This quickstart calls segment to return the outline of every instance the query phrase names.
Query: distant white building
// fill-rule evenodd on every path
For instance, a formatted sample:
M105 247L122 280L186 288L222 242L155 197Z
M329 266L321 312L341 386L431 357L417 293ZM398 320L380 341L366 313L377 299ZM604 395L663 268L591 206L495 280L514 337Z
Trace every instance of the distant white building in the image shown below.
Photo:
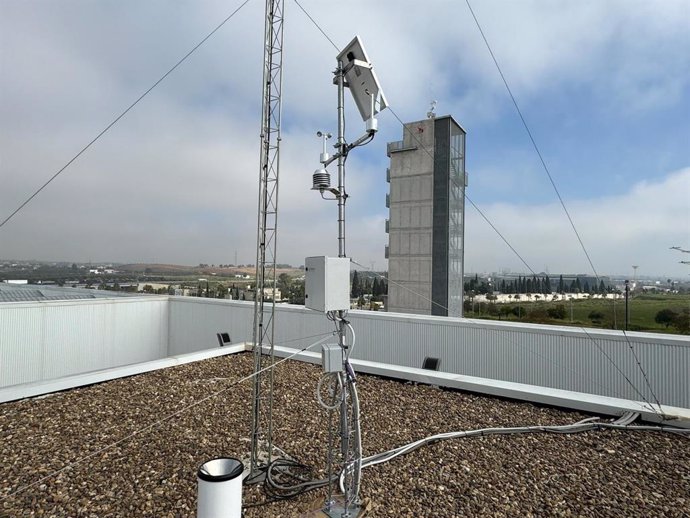
M114 269L110 268L96 268L94 269L89 269L89 273L92 274L99 275L110 274L114 274L118 273L118 271Z
M264 296L264 300L273 300L273 288L264 288L263 290ZM249 287L244 293L246 300L254 300L254 291ZM280 290L276 288L275 291L275 301L282 301L282 295Z

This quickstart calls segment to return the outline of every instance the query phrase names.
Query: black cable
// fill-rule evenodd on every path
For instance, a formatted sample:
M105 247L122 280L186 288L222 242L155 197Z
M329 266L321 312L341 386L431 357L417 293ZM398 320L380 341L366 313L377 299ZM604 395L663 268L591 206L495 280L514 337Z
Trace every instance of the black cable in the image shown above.
M350 151L356 147L362 147L370 143L374 140L376 133L372 132L367 139L360 143L356 145L351 145L348 150L348 155Z
M264 490L269 497L275 501L294 498L310 491L323 487L328 484L328 479L314 480L312 468L295 460L291 459L282 458L273 460L265 469Z
M110 123L94 138L73 157L9 215L0 224L0 229L7 223L44 189L96 142L112 127L164 80L216 32L251 0L246 0L229 15L194 47L171 68L137 99Z

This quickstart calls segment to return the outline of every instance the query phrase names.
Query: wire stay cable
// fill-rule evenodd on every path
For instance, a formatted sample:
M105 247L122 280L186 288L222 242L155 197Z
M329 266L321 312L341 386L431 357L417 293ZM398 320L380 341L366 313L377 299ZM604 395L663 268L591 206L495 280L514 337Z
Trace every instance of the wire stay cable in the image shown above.
M520 119L535 150L553 188L565 213L596 278L600 278L581 237L569 212L552 176L540 150L525 119L501 68L489 43L479 22L470 4L469 0L465 1L478 28L484 42L498 71Z
M534 276L539 276L526 261L522 256L479 207L465 192L465 198L505 244L509 248L528 270ZM432 159L434 158L432 153L424 144L417 135L412 132L408 131L408 133L421 149L425 151ZM405 132L405 124L392 107L388 106L389 110L401 125ZM658 406L660 406L657 397L648 382L647 384ZM614 315L616 300L614 296L612 300ZM632 351L632 346L626 334L626 340ZM596 280L600 280L595 270ZM643 370L643 375L646 379L646 375ZM586 328L582 327L583 331ZM638 361L638 366L641 368Z
M647 386L659 409L662 414L661 404L655 392L652 387L649 379L646 372L643 367L639 358L629 338L625 329L623 329L622 332L625 338L629 348L642 375Z
M537 275L523 258L498 229L469 197L465 192L465 197L481 216L490 226L503 241L528 269L533 275ZM295 2L321 34L326 38L337 51L339 50L333 41L310 14L305 9L299 2L298 0L294 0ZM414 133L410 132L409 133L426 153L433 158L433 154L428 150L417 136ZM387 108L401 125L404 130L405 126L404 123L391 106L389 105Z
M477 205L473 202L469 196L465 193L465 197L488 224L534 276L538 276L531 267ZM613 360L587 331L584 327L581 327L589 339L593 341L600 351L614 367L625 379L637 394L642 397L644 402L648 404L653 411L655 411L644 395L636 387L629 378L618 366ZM628 336L624 333L626 341L630 349L637 360L637 364L643 375L653 398L661 411L661 406L658 399L651 386L633 348ZM427 154L433 159L433 154L413 132L407 132ZM405 127L404 123L394 110L389 106L388 108L404 129ZM449 309L417 293L416 295L421 297L432 303L437 305L448 311ZM537 353L528 348L532 353L542 356ZM410 289L401 285L399 285L405 289ZM615 310L615 297L613 300Z
M627 399L619 391L612 387L597 382L583 373L570 367L561 364L535 351L528 346L504 337L509 342L522 348L556 366L569 371L577 375L586 381L612 392L622 399ZM610 356L603 350L592 336L588 334L585 328L581 328L589 339L596 345L617 371L626 381L653 413L660 415L643 394L630 379L617 365ZM389 283L407 291L416 296L438 307L446 310L450 312L450 309L439 303L434 301L422 294L404 285L391 280L379 273L365 266L353 259L350 259L353 263L374 274L385 280ZM485 323L478 320L462 317L470 323L481 326ZM460 315L448 315L451 316L460 317Z
M258 375L277 366L282 363L320 344L329 339L333 336L333 332L323 333L323 338L294 352L271 365L233 382L227 386L184 407L168 415L130 433L120 439L109 444L93 452L68 463L63 467L48 474L29 484L20 487L4 496L0 496L0 500L5 500L18 494L34 487L58 475L63 472L83 463L88 460L93 458L100 454L134 438L147 433L158 427L162 424L224 393L238 385L253 378Z
M330 43L334 48L338 53L340 50L334 42L305 9L298 0L294 0L297 5L313 24Z
M500 76L532 145L551 184L556 195L584 253L597 281L599 281L600 277L596 269L585 245L568 210L559 190L547 165L513 93L483 30L483 29L470 3L470 0L465 0L472 17L478 29L488 51ZM648 377L637 356L632 345L624 331L624 336L640 370L644 380L649 390L657 405L661 407L658 399L649 381Z
M630 379L618 366L608 353L606 353L598 342L588 333L584 327L581 328L587 336L614 367L623 377L626 381L643 400L647 404L649 405L653 412L659 414L661 413L656 411L646 398ZM503 241L516 255L532 274L536 275L535 271L528 264L497 228L470 198L465 192L465 197L484 219ZM330 37L325 32L311 15L299 4L298 0L294 0L298 4L300 8L307 16L313 24L332 45L338 50ZM542 156L539 149L531 135L524 119L515 100L501 71L501 75L508 90L521 117L536 150L540 157ZM566 209L570 222L578 237L597 279L600 279L588 255L583 243L578 234L573 222ZM651 393L659 407L659 411L661 411L661 406L640 363L638 361L638 366L643 373L644 378ZM433 154L431 152L414 133L408 132L418 144L429 156L433 158ZM564 209L565 209L565 205L548 170L545 162L542 158L542 163L556 191ZM401 119L390 106L387 107L402 126L404 131L405 125ZM634 352L632 344L626 334L624 335L630 349ZM499 62L495 61L497 67ZM433 301L430 301L434 304L438 304ZM488 47L488 41L485 40ZM493 57L490 47L489 49ZM367 270L369 269L363 266ZM447 310L449 308L443 308Z
M647 399L624 372L618 366L609 355L587 331L584 327L581 327L589 339L596 345L599 350L622 376L632 388L655 413L657 413ZM479 213L494 231L513 252L534 276L538 275L489 219L470 198L465 192L465 197ZM661 406L639 361L636 363L641 370L651 394L660 410ZM414 133L409 132L409 134L428 155L433 159L433 154ZM416 295L448 311L448 308L417 293ZM393 115L404 128L405 125L398 115L389 105L389 109ZM628 336L624 334L628 346L636 357L632 344ZM413 292L407 286L399 285L403 288Z
M469 197L465 192L465 197L472 205L489 225L535 277L537 275L531 267L489 219ZM624 378L637 394L642 397L644 402L648 404L656 414L657 413L641 392L632 382L628 376L622 371L609 355L587 331L584 327L580 327L601 352L614 367ZM643 375L654 400L661 411L661 406L648 380L639 360L638 359L637 364ZM413 132L408 132L421 148L433 159L433 154ZM440 304L429 299L420 294L415 294L426 300L448 311L449 309ZM624 334L627 343L637 360L637 357L628 336ZM389 105L389 109L394 116L401 124L405 128L404 124L400 118ZM401 285L404 289L409 289ZM537 353L527 348L535 354Z
M55 173L8 216L0 223L0 229L6 224L73 163L117 123L155 88L162 82L222 27L244 7L244 6L252 0L246 0L229 15L186 54L171 68L112 121L61 168Z
M518 258L533 275L537 275L535 272L519 253L484 213L470 198L465 191L464 196L477 211L480 215L501 239L506 245ZM425 151L432 159L434 158L433 154L413 132L408 131L408 134L413 138L423 151ZM388 109L402 126L405 131L405 124L390 105Z

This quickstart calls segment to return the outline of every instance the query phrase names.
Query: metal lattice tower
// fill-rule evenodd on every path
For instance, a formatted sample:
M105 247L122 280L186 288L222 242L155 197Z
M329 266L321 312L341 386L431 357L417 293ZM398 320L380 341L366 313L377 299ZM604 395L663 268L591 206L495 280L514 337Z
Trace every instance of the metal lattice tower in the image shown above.
M254 372L250 467L252 475L271 462L272 448L273 369L261 371L274 364L274 323L275 301L277 221L278 211L279 149L281 138L281 107L284 0L266 0L266 12L264 46L262 121L261 137L256 273L253 337ZM272 290L270 304L264 301L264 289Z

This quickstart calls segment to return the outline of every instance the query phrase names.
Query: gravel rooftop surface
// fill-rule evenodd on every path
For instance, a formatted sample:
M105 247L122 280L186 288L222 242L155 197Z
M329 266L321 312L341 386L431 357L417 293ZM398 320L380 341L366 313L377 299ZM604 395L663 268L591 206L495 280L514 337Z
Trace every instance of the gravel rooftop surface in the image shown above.
M248 456L252 385L249 380L154 427L155 422L217 391L252 372L252 355L240 353L46 396L0 405L0 517L195 517L196 505L196 470L203 461L219 456ZM690 440L673 434L608 430L569 435L547 434L479 437L439 442L363 471L361 496L371 502L371 517L534 516L690 516ZM504 426L569 424L588 416L578 413L362 375L357 378L361 402L364 455L370 455L440 432ZM275 369L275 444L322 473L326 462L326 415L313 396L321 367L288 360ZM246 509L245 517L297 517L326 492L319 490L294 499ZM244 505L266 500L259 486L244 489ZM85 460L41 482L42 478L85 456Z

